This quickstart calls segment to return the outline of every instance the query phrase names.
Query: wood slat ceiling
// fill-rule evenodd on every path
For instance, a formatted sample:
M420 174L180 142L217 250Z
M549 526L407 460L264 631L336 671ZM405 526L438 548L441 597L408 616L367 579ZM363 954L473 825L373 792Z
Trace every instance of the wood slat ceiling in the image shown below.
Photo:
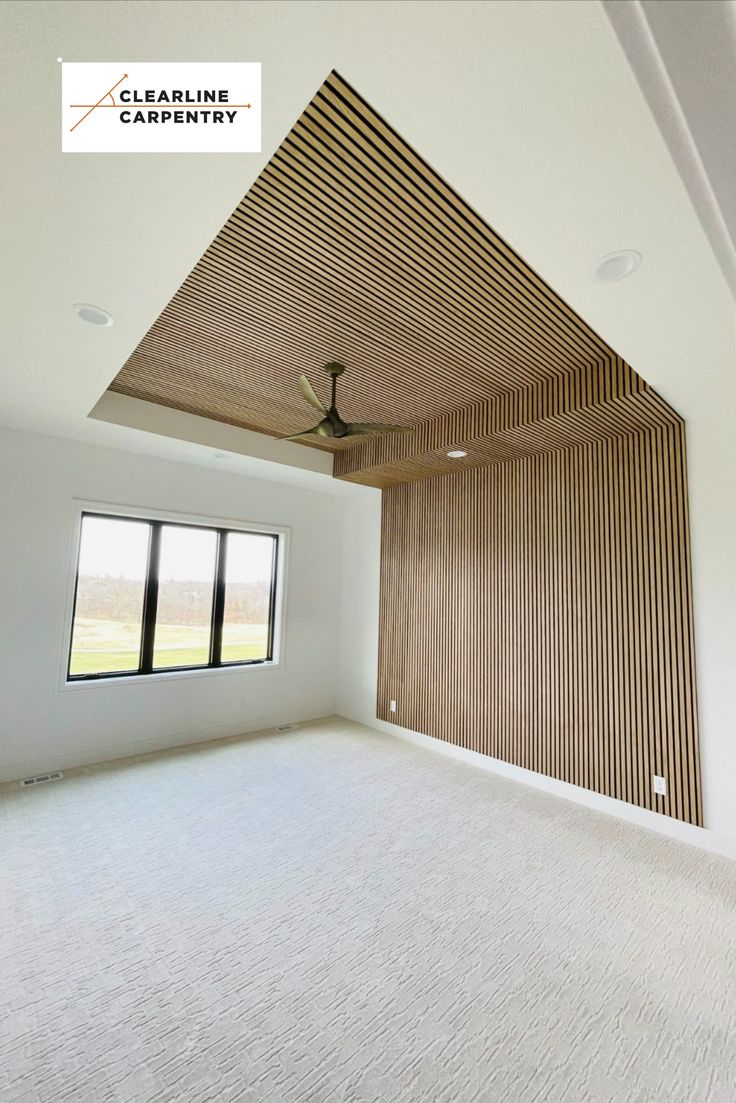
M579 379L607 364L614 375L620 360L585 322L381 119L337 73L330 74L253 186L113 381L111 390L275 436L296 433L317 420L296 389L297 374L305 370L323 400L330 390L320 367L335 358L349 366L339 383L338 404L344 420L400 422L417 426L517 390L527 392L567 378ZM315 439L314 446L343 451L344 475L351 477L375 447L374 438L341 441Z
M680 416L619 357L558 378L545 380L533 387L511 391L419 424L414 433L406 435L377 435L363 438L360 444L335 456L335 476L346 480L384 488L420 480L448 472L496 464L658 428L663 429L682 424ZM449 450L465 450L464 458L448 458Z

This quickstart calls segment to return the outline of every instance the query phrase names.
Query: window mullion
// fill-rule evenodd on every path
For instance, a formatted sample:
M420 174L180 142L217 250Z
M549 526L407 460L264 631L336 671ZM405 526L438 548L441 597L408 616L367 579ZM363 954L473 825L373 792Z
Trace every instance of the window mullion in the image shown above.
M276 591L278 571L279 539L273 536L273 542L271 572L271 581L269 599L268 641L267 644L267 660L272 662L273 654L275 627Z
M222 659L222 647L225 601L225 578L227 547L227 532L221 529L218 533L218 539L213 598L211 632L210 665L217 666L221 665Z
M158 602L161 531L162 526L160 522L152 522L145 595L143 613L141 666L140 673L150 673L153 668L153 659L157 606Z

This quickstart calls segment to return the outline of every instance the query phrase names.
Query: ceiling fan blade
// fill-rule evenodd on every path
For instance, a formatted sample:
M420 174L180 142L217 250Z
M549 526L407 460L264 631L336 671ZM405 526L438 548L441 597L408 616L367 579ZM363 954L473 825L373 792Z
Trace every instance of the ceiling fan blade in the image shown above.
M379 423L350 423L347 427L347 435L364 435L374 433L407 433L415 431L413 426L402 426Z
M299 440L312 435L317 435L328 438L334 435L331 425L328 422L322 421L309 429L290 435L277 437L278 440Z
M300 374L298 381L299 387L305 399L309 403L322 414L326 414L326 409L315 393L308 379L304 374Z
M319 426L314 427L294 434L284 436L280 436L275 439L280 440L284 440L288 441L299 440L312 435L322 435L319 431Z

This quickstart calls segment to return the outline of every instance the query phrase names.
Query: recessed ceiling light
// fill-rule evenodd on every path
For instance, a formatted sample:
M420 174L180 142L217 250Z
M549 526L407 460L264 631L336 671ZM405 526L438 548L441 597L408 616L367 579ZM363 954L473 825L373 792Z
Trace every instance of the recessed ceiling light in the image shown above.
M452 450L447 453L448 458L454 458L452 459L465 457L467 454L467 452L462 450Z
M91 325L98 326L112 326L114 322L113 317L105 310L91 304L81 303L75 303L73 308L79 318L83 321Z
M630 275L640 266L642 259L641 254L634 250L621 250L604 256L595 266L592 274L597 281L606 283L618 281Z

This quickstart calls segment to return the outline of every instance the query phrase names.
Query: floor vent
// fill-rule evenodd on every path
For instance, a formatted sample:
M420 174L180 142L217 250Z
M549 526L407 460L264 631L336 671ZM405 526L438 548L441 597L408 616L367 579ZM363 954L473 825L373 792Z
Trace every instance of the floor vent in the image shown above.
M299 723L291 723L277 726L274 730L278 732L289 732L297 729L300 727Z
M35 776L24 779L20 781L20 787L26 787L58 780L63 778L63 772L59 771L49 773Z

